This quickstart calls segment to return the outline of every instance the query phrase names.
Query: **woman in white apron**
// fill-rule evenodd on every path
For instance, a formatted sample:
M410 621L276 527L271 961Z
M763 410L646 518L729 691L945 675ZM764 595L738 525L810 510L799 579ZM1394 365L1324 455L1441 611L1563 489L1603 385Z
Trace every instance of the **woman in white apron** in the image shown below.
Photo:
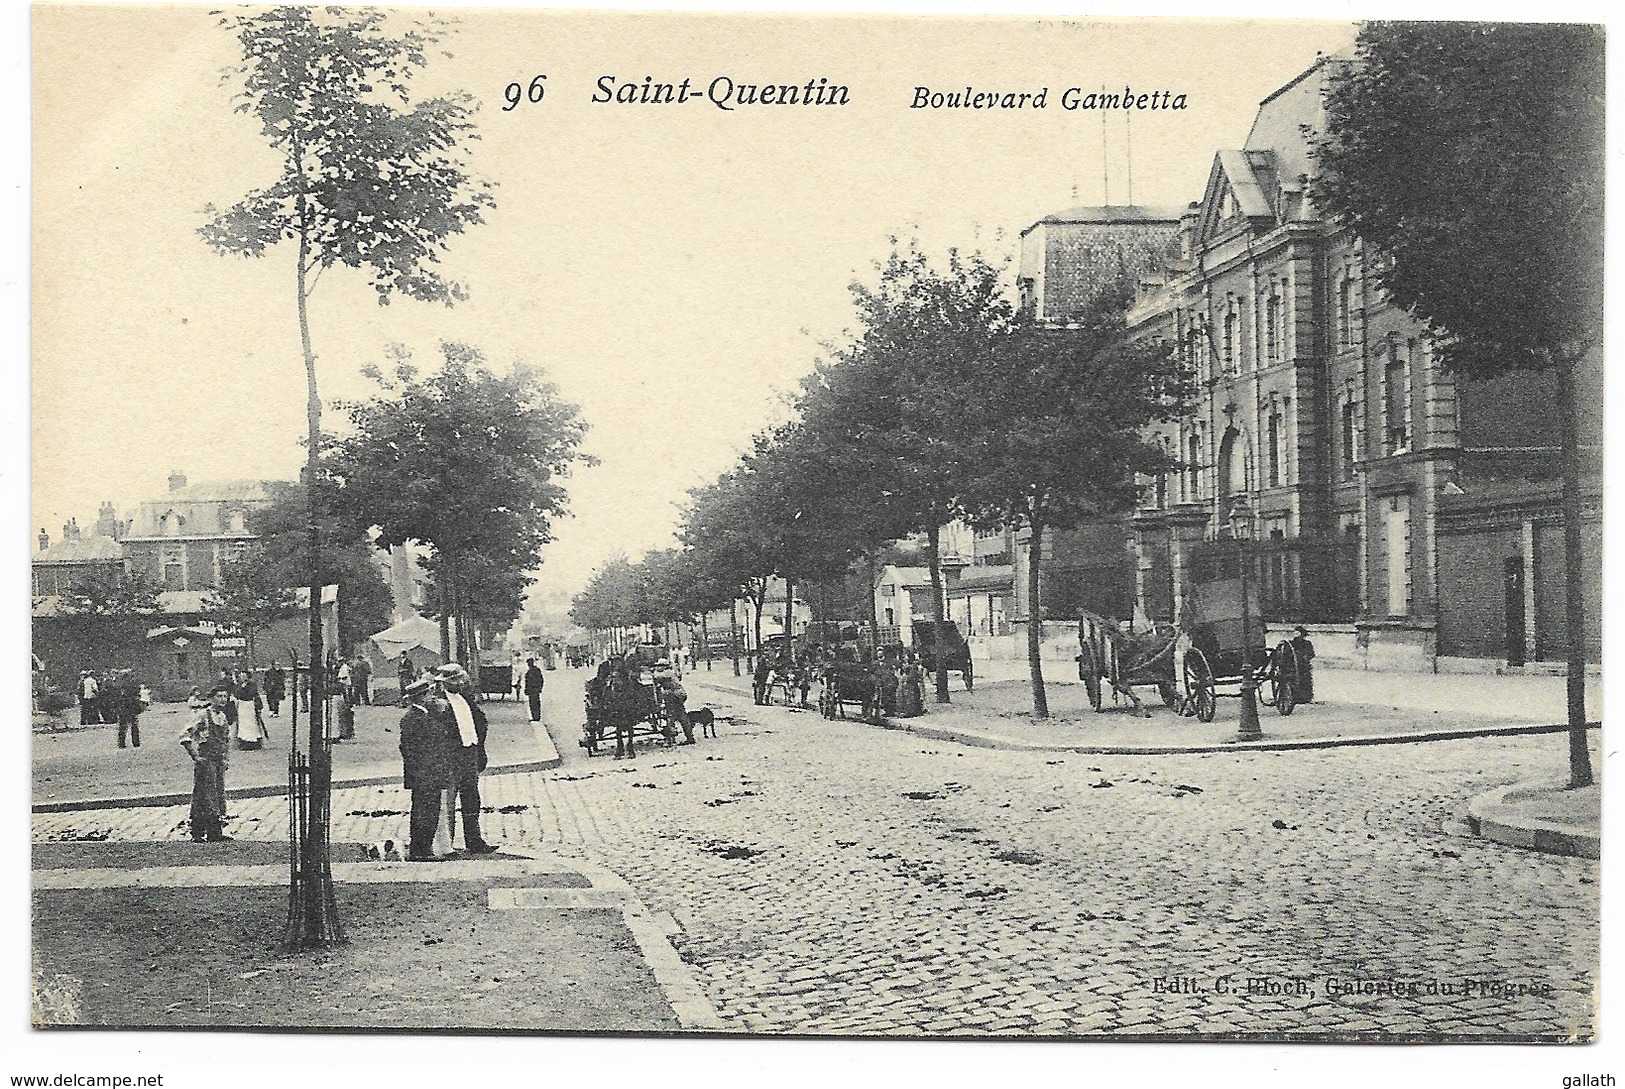
M236 737L237 747L241 749L259 749L269 737L261 711L261 698L256 684L249 673L238 670L233 687L233 696L237 710Z

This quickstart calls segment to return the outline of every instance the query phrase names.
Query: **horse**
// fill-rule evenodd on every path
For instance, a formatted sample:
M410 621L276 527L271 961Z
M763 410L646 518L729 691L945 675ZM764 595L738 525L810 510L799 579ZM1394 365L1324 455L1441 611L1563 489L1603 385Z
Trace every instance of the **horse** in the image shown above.
M823 673L823 689L819 698L820 711L826 719L846 718L845 704L858 703L863 718L868 721L877 721L881 713L881 685L879 679L866 667L858 664L837 661L830 663Z
M617 759L635 755L634 740L635 727L640 722L650 720L657 706L652 687L640 683L637 670L622 664L610 670L605 686L605 716L615 732ZM669 723L665 729L670 733Z

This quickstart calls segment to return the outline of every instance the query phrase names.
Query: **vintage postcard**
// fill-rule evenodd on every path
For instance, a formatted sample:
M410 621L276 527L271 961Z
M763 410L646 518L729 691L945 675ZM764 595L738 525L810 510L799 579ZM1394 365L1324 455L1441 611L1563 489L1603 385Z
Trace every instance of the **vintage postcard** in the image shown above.
M1603 27L1464 22L42 4L32 8L31 1015L35 1039L69 1028L1065 1041L1589 1044L1600 1032ZM1589 1050L1539 1060L1587 1079Z

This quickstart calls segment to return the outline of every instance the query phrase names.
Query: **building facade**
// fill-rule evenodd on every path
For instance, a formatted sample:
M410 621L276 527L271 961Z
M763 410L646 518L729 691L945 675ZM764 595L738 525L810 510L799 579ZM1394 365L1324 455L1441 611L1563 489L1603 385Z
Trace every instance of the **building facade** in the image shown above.
M1128 321L1135 336L1171 343L1195 372L1200 393L1191 415L1156 432L1182 469L1144 484L1142 506L1133 518L1138 611L1154 619L1177 619L1192 581L1230 573L1243 561L1256 578L1267 620L1316 626L1337 658L1362 667L1434 669L1470 657L1510 663L1560 654L1551 619L1561 615L1562 564L1553 557L1558 433L1549 377L1522 373L1488 381L1459 379L1443 369L1421 324L1387 300L1377 283L1383 257L1314 208L1311 133L1320 129L1325 81L1341 61L1326 57L1264 101L1243 147L1216 153L1203 197L1182 216L1173 258L1142 281ZM1600 528L1587 531L1600 565Z

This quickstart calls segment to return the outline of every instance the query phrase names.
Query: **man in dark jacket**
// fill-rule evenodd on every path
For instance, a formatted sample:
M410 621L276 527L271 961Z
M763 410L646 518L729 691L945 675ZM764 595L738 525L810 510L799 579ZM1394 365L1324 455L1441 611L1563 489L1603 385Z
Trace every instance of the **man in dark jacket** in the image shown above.
M450 663L435 668L434 675L445 695L444 704L434 709L437 717L446 730L451 748L451 788L454 804L460 799L465 849L474 854L488 854L496 851L499 846L486 843L481 833L479 774L488 766L485 745L488 729L487 721L482 709L465 695L469 685L469 674L460 664Z
M546 678L534 658L529 658L523 679L524 691L528 700L531 722L536 723L541 722L541 700Z
M271 717L278 717L280 705L286 697L286 674L280 665L274 663L264 674L264 696Z
M438 861L432 849L437 823L440 817L441 796L450 783L451 769L450 735L439 715L432 695L436 684L431 677L426 676L409 684L404 694L405 712L400 724L400 751L402 756L404 785L411 795L410 833L407 861Z

